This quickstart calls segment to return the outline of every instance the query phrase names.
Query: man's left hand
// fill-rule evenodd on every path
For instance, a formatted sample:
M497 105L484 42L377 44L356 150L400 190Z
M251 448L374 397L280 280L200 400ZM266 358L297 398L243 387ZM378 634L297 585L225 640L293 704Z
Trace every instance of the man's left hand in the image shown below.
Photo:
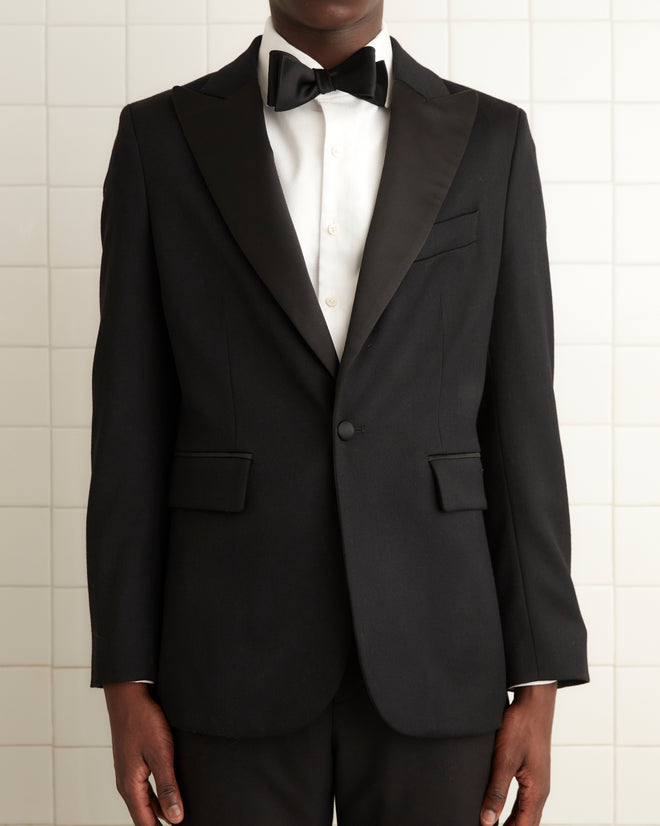
M539 826L544 805L550 790L551 737L557 685L553 684L525 686L514 689L514 700L504 713L503 722L496 735L490 780L481 809L481 826L493 826L500 816L506 801L511 780L515 777L518 784L518 793L510 815L503 826Z

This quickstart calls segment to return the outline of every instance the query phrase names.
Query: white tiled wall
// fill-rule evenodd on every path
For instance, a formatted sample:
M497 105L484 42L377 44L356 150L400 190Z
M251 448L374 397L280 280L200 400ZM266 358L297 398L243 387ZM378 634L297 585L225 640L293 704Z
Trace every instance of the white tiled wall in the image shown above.
M384 0L392 33L420 60L450 78L517 102L530 114L545 189L556 323L556 385L571 500L575 580L590 632L591 685L559 692L554 739L554 783L543 822L549 825L660 824L656 792L660 766L660 230L660 0ZM114 787L109 733L102 691L88 689L89 636L84 567L84 511L89 473L90 369L98 316L99 213L102 181L122 104L196 77L229 61L260 31L267 7L263 0L0 0L0 563L0 824L112 825L130 823Z

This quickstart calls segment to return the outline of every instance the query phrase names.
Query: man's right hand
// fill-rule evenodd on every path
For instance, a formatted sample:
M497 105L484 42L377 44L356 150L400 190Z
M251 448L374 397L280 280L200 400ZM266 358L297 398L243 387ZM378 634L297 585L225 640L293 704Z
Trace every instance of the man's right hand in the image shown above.
M173 741L170 728L162 709L150 696L147 685L128 682L117 682L103 685L110 722L117 789L126 803L135 826L160 826L157 817L175 824L183 819L183 806L173 767ZM156 794L148 780L151 773L155 779Z

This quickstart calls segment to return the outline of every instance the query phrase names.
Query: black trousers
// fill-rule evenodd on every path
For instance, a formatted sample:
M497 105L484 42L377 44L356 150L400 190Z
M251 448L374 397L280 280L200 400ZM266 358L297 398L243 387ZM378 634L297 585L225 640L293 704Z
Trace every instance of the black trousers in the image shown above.
M344 676L330 704L313 722L293 732L260 738L236 739L188 732L173 727L175 772L183 798L184 814L183 826L331 826L335 802L338 826L479 826L479 813L489 777L495 731L461 738L423 738L404 735L389 727L375 709L365 688L354 643Z

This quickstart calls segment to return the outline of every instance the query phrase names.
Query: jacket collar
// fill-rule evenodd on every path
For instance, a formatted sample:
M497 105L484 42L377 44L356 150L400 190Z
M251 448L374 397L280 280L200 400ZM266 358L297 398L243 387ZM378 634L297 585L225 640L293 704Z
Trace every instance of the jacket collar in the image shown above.
M210 193L233 236L249 262L308 345L338 383L342 381L407 272L427 236L448 191L463 156L476 115L478 95L473 89L452 93L441 78L415 61L392 37L391 114L387 148L376 203L366 242L343 355L340 363L310 279L276 171L264 121L263 104L258 81L258 58L261 39L258 35L244 53L222 69L172 90L173 104L186 139Z

